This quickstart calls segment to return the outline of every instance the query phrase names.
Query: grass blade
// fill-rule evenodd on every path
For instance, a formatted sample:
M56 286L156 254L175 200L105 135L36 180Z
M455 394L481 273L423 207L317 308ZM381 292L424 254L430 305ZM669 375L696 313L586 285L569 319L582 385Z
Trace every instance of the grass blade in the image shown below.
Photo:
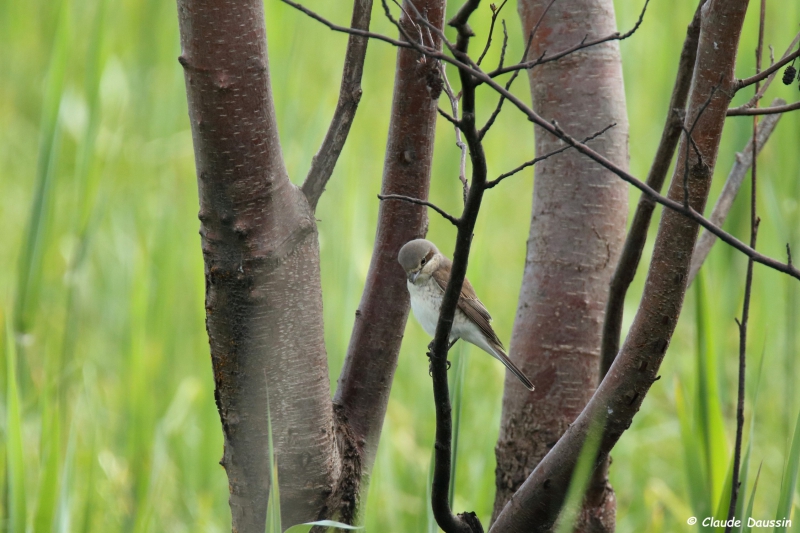
M28 330L30 315L37 301L41 282L43 256L47 233L48 219L51 212L55 173L60 149L61 130L59 116L67 63L67 52L69 48L69 3L65 0L61 2L60 14L49 65L41 120L39 150L36 175L36 186L27 231L27 237L24 243L19 265L15 314L15 330L21 332Z
M755 497L761 470L763 463L759 465L759 466L755 480L751 491L747 509L746 514L742 516L742 528L743 533L751 533L752 529L748 524L749 523L749 519L752 515Z
M579 512L581 508L585 493L596 465L596 459L602 435L602 421L593 421L591 424L575 467L562 511L558 519L556 533L572 533Z
M676 402L676 408L680 425L680 432L685 464L689 496L695 516L710 516L710 500L707 491L707 482L704 476L702 464L699 451L703 449L702 439L698 431L694 431L689 409L685 402L686 395L680 382L676 380L675 396Z
M792 504L798 475L800 468L800 411L795 426L795 430L786 467L784 471L783 477L776 515L776 520L781 521L791 517ZM780 525L775 527L774 531L777 533L786 533L786 525Z
M273 434L268 391L266 373L265 371L265 390L267 402L268 443L268 457L271 465L270 474L270 490L267 509L266 533L282 533L280 501L280 496L278 478L278 465L274 447Z
M8 531L15 532L22 532L26 530L26 518L27 512L26 505L25 472L22 438L22 428L17 373L17 358L15 342L10 320L6 320L6 343L5 350L7 369L6 430L8 490Z
M457 462L461 415L462 411L463 386L464 382L466 362L465 343L462 342L459 354L455 362L455 368L452 376L450 390L450 399L454 418L453 423L453 431L451 451L450 485L449 488L449 503L451 510L454 505L454 498L456 482L456 468Z
M697 425L701 439L707 487L706 492L707 505L709 510L720 497L729 468L725 457L729 456L719 391L719 382L717 372L716 350L712 343L714 337L713 320L710 307L707 302L704 277L703 273L699 273L695 280L696 298L697 362L697 374L698 378L696 393Z

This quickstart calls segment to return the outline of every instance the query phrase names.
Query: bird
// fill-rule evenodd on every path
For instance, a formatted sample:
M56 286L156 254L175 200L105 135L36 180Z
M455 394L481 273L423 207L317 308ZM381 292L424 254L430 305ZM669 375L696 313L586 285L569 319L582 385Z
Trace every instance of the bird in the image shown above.
M445 289L449 280L452 266L452 261L442 254L432 242L424 239L415 239L404 244L398 254L398 261L405 271L412 310L417 321L429 335L434 337ZM503 363L520 381L530 391L534 390L533 384L517 366L510 360L500 340L490 325L491 317L484 305L478 298L470 282L465 278L462 286L449 340L452 344L460 338L482 349Z

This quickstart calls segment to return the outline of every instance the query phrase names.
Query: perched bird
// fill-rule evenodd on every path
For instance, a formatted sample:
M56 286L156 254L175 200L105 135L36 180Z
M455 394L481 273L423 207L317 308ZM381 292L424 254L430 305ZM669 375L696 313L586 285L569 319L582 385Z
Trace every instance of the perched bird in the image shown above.
M398 260L407 275L407 286L410 294L411 306L416 319L429 335L434 337L445 289L450 277L452 262L440 252L432 242L422 239L417 239L404 244L398 255ZM450 342L462 339L482 349L499 360L530 390L534 390L533 384L509 358L502 344L490 324L491 316L477 296L469 281L465 277L450 334Z

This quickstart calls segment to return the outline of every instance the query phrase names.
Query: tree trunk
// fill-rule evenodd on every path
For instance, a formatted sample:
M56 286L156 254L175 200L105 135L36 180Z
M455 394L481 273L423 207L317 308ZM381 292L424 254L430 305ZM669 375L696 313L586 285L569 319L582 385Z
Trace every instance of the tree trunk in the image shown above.
M621 435L630 425L652 383L658 379L657 374L678 320L685 294L691 258L698 232L698 224L680 213L664 209L640 306L621 350L603 381L581 414L527 479L499 515L492 529L496 533L550 531L558 516L570 483L571 476L589 429L595 421L604 423L596 465L602 464ZM707 199L727 110L737 86L734 76L736 54L748 0L710 0L702 7L701 30L693 81L684 125L689 131L696 122L692 136L702 160L683 136L668 197L679 202L687 201L696 212L703 212Z
M178 0L182 52L179 60L184 67L199 189L202 247L205 264L207 326L216 388L215 396L224 432L225 449L221 463L228 473L233 530L243 533L264 533L270 466L267 450L267 419L271 417L279 473L283 523L288 525L316 519L337 479L340 465L335 438L323 330L317 230L312 212L302 192L290 182L282 158L270 87L262 0L247 0L234 4L219 0Z
M537 387L529 396L507 375L497 455L495 517L588 402L597 386L602 326L609 283L623 243L627 210L627 185L614 174L572 149L536 165L532 216L524 276L509 350ZM628 126L620 55L618 42L613 41L571 54L560 60L539 66L528 72L534 109L542 118L554 120L575 138L584 138L611 124L617 125L589 145L622 168L628 169ZM612 0L582 0L568 3L557 2L549 8L533 38L529 58L534 60L545 51L553 53L571 47L588 35L591 40L617 31ZM604 480L579 530L613 530L615 505L613 492ZM547 0L523 0L518 5L526 39L551 1ZM536 156L561 148L563 143L552 135L536 132Z
M368 476L374 462L391 386L410 306L405 274L397 259L398 250L408 241L425 236L427 229L427 212L425 207L401 201L383 201L380 207L374 249L366 281L334 402L351 427L361 450L361 467L363 475ZM437 113L436 88L428 86L436 77L438 67L433 60L420 61L422 55L409 48L398 48L392 110L384 164L381 194L395 194L424 199L428 197ZM443 27L446 1L442 0L416 0L413 5L439 28ZM434 46L442 46L438 36L434 36ZM404 15L401 21L408 29L408 20ZM414 12L406 5L405 12Z

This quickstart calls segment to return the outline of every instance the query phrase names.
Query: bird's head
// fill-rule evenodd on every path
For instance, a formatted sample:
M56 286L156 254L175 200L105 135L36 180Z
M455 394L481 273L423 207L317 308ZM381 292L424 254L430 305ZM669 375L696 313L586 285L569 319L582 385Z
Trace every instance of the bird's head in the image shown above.
M417 239L408 242L401 248L397 259L406 272L407 277L410 282L418 285L427 282L431 275L439 266L441 255L435 245L430 241L423 239Z

